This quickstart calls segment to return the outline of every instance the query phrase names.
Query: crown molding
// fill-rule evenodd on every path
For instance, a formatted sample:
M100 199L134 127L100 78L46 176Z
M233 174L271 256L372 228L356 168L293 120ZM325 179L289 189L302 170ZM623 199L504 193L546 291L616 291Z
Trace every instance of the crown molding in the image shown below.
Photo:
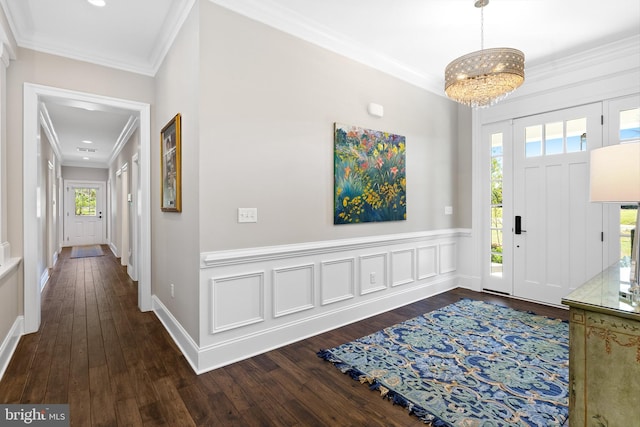
M245 0L240 2L236 0L208 0L213 3L247 17L311 43L393 76L438 95L444 96L444 81L442 76L435 76L424 73L385 55L380 54L371 48L334 32L306 16L294 12L270 0Z
M32 35L7 13L7 0L0 0L0 4L7 19L8 26L11 31L7 32L3 26L4 21L0 19L0 42L6 45L10 59L16 59L16 46L40 52L107 67L151 77L155 76L196 1L197 0L186 0L179 3L180 9L170 12L163 25L164 31L161 31L148 57L124 57L103 55L93 50L84 50L71 48L65 44L56 43L48 39ZM8 43L13 39L13 44Z
M131 136L138 127L139 125L139 120L137 116L130 116L128 121L125 125L119 136L113 149L112 153L107 162L105 166L113 164L117 157L120 153L129 140Z
M608 72L619 72L621 66L627 69L639 68L640 62L640 34L638 34L576 53L567 55L560 59L547 61L543 63L527 68L527 79L534 82L541 81L560 75L569 74L595 68L603 68L600 74ZM619 65L615 68L610 65L614 62Z
M48 139L53 152L57 159L62 159L62 152L59 140L52 121L51 121L49 113L45 103L40 102L40 122L43 129Z
M0 57L6 68L9 64L9 61L16 59L17 43L15 39L12 24L6 11L7 9L6 0L0 0L1 13L0 14L0 43L1 55Z
M181 3L182 8L174 13L169 14L170 22L166 22L163 26L167 31L161 33L160 38L157 42L153 51L150 57L151 58L149 62L153 71L152 76L155 76L162 64L167 54L171 48L182 27L187 19L196 1L197 0L188 0Z

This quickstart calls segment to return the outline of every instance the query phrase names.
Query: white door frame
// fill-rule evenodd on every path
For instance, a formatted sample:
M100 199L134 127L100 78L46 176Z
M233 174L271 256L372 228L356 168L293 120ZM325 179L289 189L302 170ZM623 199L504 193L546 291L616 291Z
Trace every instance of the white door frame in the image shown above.
M39 240L37 234L38 225L37 208L37 156L39 125L39 105L42 97L67 99L104 105L133 111L139 113L140 125L140 183L141 191L139 235L135 237L139 240L140 260L138 294L138 305L141 311L148 311L152 309L151 294L150 193L150 104L45 86L25 83L24 88L23 131L23 198L24 292L24 333L37 332L41 322L41 299L37 269L37 255L44 242Z

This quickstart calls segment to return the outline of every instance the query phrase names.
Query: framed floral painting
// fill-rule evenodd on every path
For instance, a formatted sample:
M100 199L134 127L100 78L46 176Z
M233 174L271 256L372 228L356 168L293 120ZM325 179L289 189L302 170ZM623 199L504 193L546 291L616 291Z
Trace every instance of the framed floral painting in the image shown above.
M181 212L181 116L178 112L161 131L161 210L167 212Z
M334 131L334 224L349 224L356 223L406 220L406 154L405 137L389 133L336 123Z

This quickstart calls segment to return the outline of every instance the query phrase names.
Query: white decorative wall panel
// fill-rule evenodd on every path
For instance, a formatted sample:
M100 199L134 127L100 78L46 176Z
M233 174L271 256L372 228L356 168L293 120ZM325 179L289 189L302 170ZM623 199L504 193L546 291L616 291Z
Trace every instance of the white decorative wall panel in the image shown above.
M214 333L237 328L264 321L264 272L252 273L211 279L211 290L210 294L211 300L211 325L210 332Z
M296 244L202 253L200 258L201 300L200 336L190 341L181 325L171 325L170 330L181 336L190 361L197 372L204 372L289 343L440 293L458 286L459 277L455 274L443 274L456 270L458 238L469 231L454 229ZM161 315L170 323L175 323L169 312ZM168 311L159 305L158 311Z
M273 270L273 309L274 317L278 317L313 308L315 288L314 283L314 264L308 264L299 266L284 268L277 268Z
M440 274L450 273L456 271L457 267L456 260L457 259L456 252L456 242L450 242L448 243L443 243L439 245L440 272Z
M436 276L438 274L437 257L437 245L432 245L428 246L420 247L417 249L418 267L418 280L421 280Z
M360 284L360 295L363 295L387 289L387 265L388 261L387 253L364 255L359 258Z
M325 305L349 299L354 297L355 277L355 258L349 258L345 259L321 262L321 304Z
M391 282L393 287L408 284L415 281L415 249L404 249L406 250L391 251Z

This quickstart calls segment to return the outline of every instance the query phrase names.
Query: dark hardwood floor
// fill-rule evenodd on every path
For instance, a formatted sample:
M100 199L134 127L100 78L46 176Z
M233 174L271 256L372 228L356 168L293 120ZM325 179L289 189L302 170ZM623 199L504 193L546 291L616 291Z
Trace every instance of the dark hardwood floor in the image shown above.
M140 426L145 425L192 426L424 426L403 408L394 405L316 356L318 349L333 347L393 324L452 303L463 297L492 301L515 308L566 319L568 311L496 296L458 289L376 316L199 376L195 375L155 315L138 311L136 287L105 245L106 256L71 260L69 248L64 249L43 295L41 331L21 338L16 352L0 384L0 403L69 403L72 426Z

